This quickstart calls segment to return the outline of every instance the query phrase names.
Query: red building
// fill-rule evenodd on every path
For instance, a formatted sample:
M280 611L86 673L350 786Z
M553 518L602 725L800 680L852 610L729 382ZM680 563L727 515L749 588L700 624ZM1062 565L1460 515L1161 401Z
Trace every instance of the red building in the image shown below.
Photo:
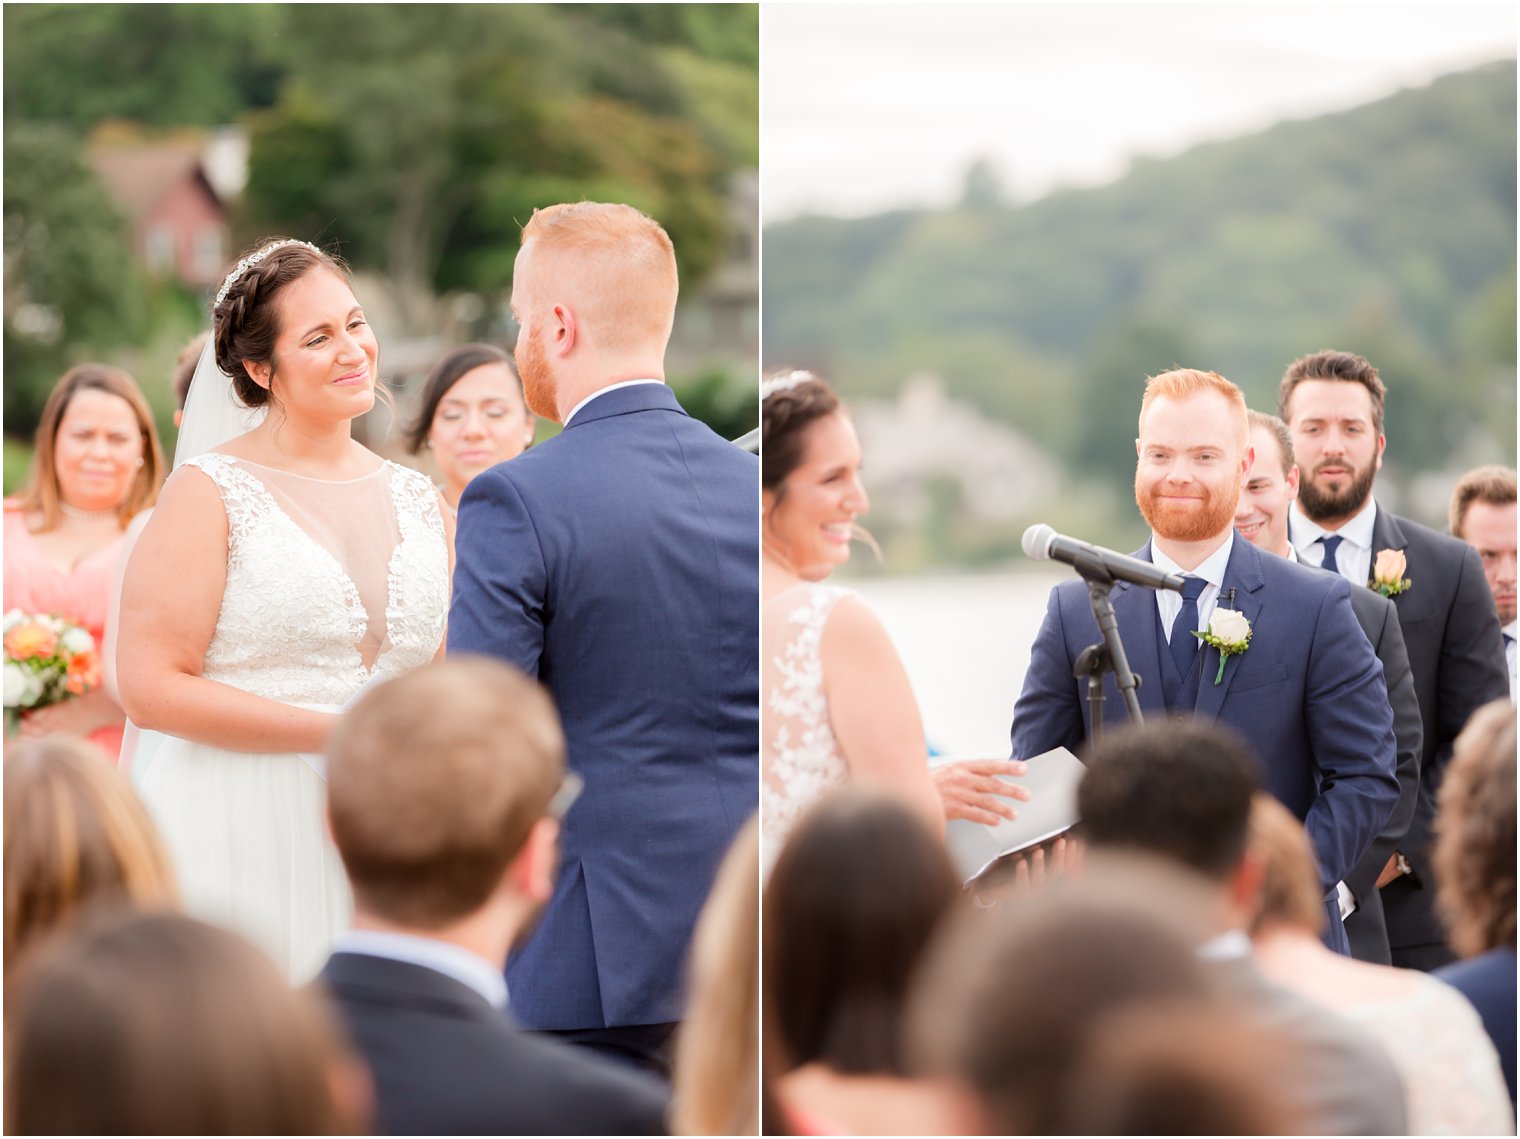
M131 227L134 254L151 273L174 278L192 287L211 287L219 284L228 259L229 226L226 207L209 182L202 161L202 145L199 141L177 140L170 141L97 143L89 148L88 160Z

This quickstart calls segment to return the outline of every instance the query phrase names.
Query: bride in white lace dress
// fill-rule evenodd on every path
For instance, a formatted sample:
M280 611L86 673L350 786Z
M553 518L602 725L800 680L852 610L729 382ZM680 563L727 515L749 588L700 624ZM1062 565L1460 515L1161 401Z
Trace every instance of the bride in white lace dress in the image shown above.
M162 831L191 911L253 937L294 980L313 975L350 917L345 875L325 832L320 752L338 711L367 681L426 663L442 652L451 565L451 520L425 476L381 459L351 438L351 421L374 404L378 348L341 265L305 242L283 241L267 246L231 273L214 309L214 335L191 388L176 469L132 554L123 585L117 678L130 719L143 731L133 768L134 781ZM230 390L242 406L265 410L256 426L235 438L225 426Z
M762 856L767 872L797 819L817 797L848 778L869 780L897 792L941 832L946 817L991 823L1015 813L1005 799L1028 796L995 777L1022 774L1023 764L1002 760L959 761L930 770L922 722L906 673L879 618L857 593L822 581L848 558L857 519L870 505L860 478L861 456L853 426L829 384L800 370L775 376L762 384L762 806Z

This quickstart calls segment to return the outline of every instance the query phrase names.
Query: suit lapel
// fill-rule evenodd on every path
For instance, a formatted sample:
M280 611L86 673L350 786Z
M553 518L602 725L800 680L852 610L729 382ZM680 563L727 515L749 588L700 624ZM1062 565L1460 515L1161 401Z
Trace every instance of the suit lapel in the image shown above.
M1248 542L1237 536L1234 541L1216 608L1236 609L1243 614L1254 631L1264 603L1260 553ZM1234 677L1243 663L1245 654L1234 655L1226 662L1222 682L1216 686L1213 679L1219 672L1220 655L1217 649L1206 645L1199 661L1201 672L1195 714L1212 719L1217 719Z
M1121 582L1117 584L1111 595L1117 622L1123 637L1126 656L1131 669L1143 679L1137 693L1143 711L1164 713L1166 708L1160 651L1157 634L1158 622L1153 591ZM1149 543L1133 556L1147 562L1152 562Z

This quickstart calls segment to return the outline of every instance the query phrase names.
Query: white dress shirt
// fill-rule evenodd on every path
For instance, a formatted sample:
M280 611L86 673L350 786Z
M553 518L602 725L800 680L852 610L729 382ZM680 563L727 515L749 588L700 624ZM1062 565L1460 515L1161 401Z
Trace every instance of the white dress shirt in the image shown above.
M1193 570L1185 570L1158 548L1154 532L1151 541L1151 551L1154 564L1168 572L1201 578L1207 582L1198 599L1198 632L1209 628L1209 620L1217 603L1236 534L1232 528L1225 536L1220 547ZM1174 623L1183 606L1183 598L1179 592L1163 589L1154 591L1164 637L1169 637Z
M1517 701L1517 622L1513 620L1502 628L1502 633L1504 637L1504 645L1509 675L1510 692L1512 701Z
M507 1003L507 988L502 969L470 950L435 938L389 931L350 930L339 937L332 951L366 955L418 965L450 977L477 992L495 1008L504 1009Z
M1324 549L1320 539L1332 533L1343 539L1336 552L1336 571L1355 585L1365 586L1371 577L1374 552L1372 548L1376 506L1375 499L1369 497L1367 504L1338 530L1328 531L1303 515L1296 501L1290 505L1289 522L1290 541L1304 563L1315 568L1323 565Z
M659 379L649 378L647 379L636 379L618 382L599 389L587 396L576 404L565 418L562 427L568 427L575 415L591 401L609 392L622 388L646 384L658 384L666 382Z

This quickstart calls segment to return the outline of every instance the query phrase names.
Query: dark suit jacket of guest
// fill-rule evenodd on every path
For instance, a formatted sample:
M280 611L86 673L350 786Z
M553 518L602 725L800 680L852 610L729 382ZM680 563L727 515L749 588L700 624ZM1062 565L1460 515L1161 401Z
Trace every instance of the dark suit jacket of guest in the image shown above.
M1496 610L1476 550L1463 542L1377 508L1373 528L1373 555L1384 549L1404 549L1411 587L1394 598L1410 662L1423 724L1420 790L1406 838L1399 848L1410 861L1414 874L1396 880L1384 889L1382 898L1391 946L1400 947L1443 944L1445 933L1433 909L1434 883L1428 859L1436 799L1454 739L1477 707L1509 695L1507 665Z
M1257 549L1237 536L1228 560L1219 605L1240 610L1253 628L1249 649L1227 661L1221 684L1213 684L1220 657L1212 646L1197 654L1201 677L1192 713L1231 727L1248 743L1263 765L1263 785L1304 822L1318 860L1327 899L1333 903L1335 884L1350 875L1386 825L1399 797L1393 720L1381 667L1354 616L1346 581ZM1071 672L1078 653L1100 639L1083 581L1072 579L1053 588L1015 710L1011 734L1013 759L1028 759L1056 747L1079 748L1091 730L1084 688ZM1144 713L1153 721L1168 716L1161 682L1165 644L1153 591L1120 583L1112 591L1113 606L1130 665L1143 679L1138 695ZM1124 708L1111 675L1104 682L1110 710ZM1149 543L1134 556L1151 561ZM1343 935L1331 943L1346 951Z
M1343 922L1355 958L1381 964L1392 963L1381 894L1375 883L1390 855L1400 846L1412 820L1418 796L1423 729L1410 661L1394 603L1371 590L1352 588L1352 610L1382 664L1393 715L1397 750L1397 776L1400 788L1397 804L1384 828L1345 881L1359 906Z
M665 384L644 384L603 393L586 404L560 434L475 477L461 497L448 651L486 653L524 670L548 687L563 723L570 767L584 778L584 791L563 822L561 866L554 894L535 932L509 960L507 976L515 1016L534 1029L579 1029L654 1024L680 1020L686 948L720 860L758 799L758 461L685 413Z
M1441 968L1433 975L1461 991L1475 1008L1499 1056L1513 1106L1516 1101L1517 983L1517 957L1513 949L1500 948Z
M665 1133L666 1096L657 1083L629 1069L597 1059L582 1050L522 1031L467 985L425 966L357 953L333 953L319 978L335 1001L354 1045L367 1063L374 1081L377 1131L394 1135L652 1135Z

